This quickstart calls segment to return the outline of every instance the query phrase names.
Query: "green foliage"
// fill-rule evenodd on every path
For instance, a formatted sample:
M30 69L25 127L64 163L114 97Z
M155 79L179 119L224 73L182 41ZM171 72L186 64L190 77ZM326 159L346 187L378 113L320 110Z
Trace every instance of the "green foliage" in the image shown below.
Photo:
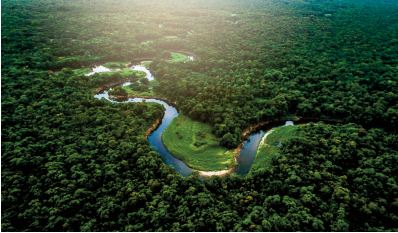
M134 80L139 79L145 78L145 73L141 71L136 71L129 68L122 68L124 69L117 70L113 70L109 72L96 73L94 76L100 77L103 78L117 77L124 78L130 78ZM118 69L117 67L116 69Z
M398 113L397 2L392 0L378 1L266 1L260 0L238 1L156 1L155 5L142 1L97 1L93 4L81 1L7 1L2 1L2 118L2 162L1 166L2 192L2 231L347 231L398 231L397 128ZM154 61L149 65L159 83L153 90L156 96L165 96L190 118L212 125L215 134L226 146L235 147L240 141L241 132L248 126L261 121L278 119L293 114L315 119L335 119L358 123L337 125L309 124L302 128L300 138L286 141L281 149L279 157L271 161L269 170L255 172L247 177L214 178L203 181L194 176L183 178L162 162L158 154L150 148L144 134L157 118L162 117L163 109L156 104L112 104L92 98L96 88L125 80L119 74L84 76L95 65L115 61L134 61L142 59ZM192 51L199 59L192 63L170 63L161 55L167 51ZM198 133L199 145L207 140ZM130 77L135 83L142 77Z
M170 57L171 57L169 61L174 63L185 62L189 61L188 56L184 54L176 52L170 52Z
M147 86L149 85L145 85L140 82L134 82L133 84L126 86L122 87L125 92L126 90L127 95L133 97L141 96L148 97L153 97L155 96L151 89Z
M300 126L282 126L280 127L273 128L271 133L264 139L262 141L259 146L256 156L255 160L252 165L251 171L256 171L260 169L270 169L272 164L272 160L277 158L281 153L281 149L285 143L293 138L299 138L297 131Z
M109 94L113 96L120 96L127 97L128 93L125 89L119 86L113 88L111 88L113 89L109 91Z
M210 171L215 171L228 169L234 165L234 156L233 152L223 147L219 146L220 140L212 134L211 129L209 125L191 120L183 115L179 115L164 132L162 136L162 140L169 151L178 158L185 162L189 166L197 170Z

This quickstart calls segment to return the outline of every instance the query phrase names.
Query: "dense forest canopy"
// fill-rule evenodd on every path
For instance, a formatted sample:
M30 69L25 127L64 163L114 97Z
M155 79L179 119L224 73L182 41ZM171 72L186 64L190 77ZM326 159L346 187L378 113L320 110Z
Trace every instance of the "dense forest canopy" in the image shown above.
M2 1L2 34L1 163L2 231L9 231L329 231L398 231L398 225L398 54L398 1L342 0L331 1L313 0L216 0L164 0L81 1L29 0L15 1ZM240 144L242 132L249 126L260 122L294 116L316 121L298 128L300 137L283 144L280 156L272 160L270 168L242 177L236 175L202 180L195 176L183 177L166 165L146 141L145 132L164 113L161 106L149 103L113 104L93 98L99 87L126 78L120 75L103 75L85 76L83 72L97 65L116 61L131 62L151 59L150 67L158 82L153 92L177 104L180 111L194 120L209 124L223 146L233 148ZM188 63L167 62L171 51L184 51L195 54L196 60ZM321 120L338 122L334 124L324 124Z

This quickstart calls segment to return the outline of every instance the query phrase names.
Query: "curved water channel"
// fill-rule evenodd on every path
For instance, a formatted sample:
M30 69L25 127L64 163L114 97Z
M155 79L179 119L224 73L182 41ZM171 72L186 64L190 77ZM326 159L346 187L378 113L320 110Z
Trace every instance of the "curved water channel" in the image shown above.
M112 99L109 95L107 90L93 96L98 99L105 99L110 102L119 104L122 103L134 103L147 102L160 104L165 108L165 112L161 122L157 128L148 137L148 141L153 149L159 153L166 164L174 168L179 173L184 176L190 175L194 170L188 166L182 161L174 157L167 149L163 143L162 138L162 134L167 127L171 124L172 120L179 115L177 109L161 99L151 98L129 98L126 100L121 101ZM224 175L234 171L240 175L244 175L248 173L256 157L257 150L260 143L272 130L271 128L270 130L266 132L262 130L252 133L243 143L243 145L237 158L237 166L228 170L216 171L212 172L198 171L200 176ZM145 66L137 65L130 68L136 70L145 72L148 80L152 80L155 78ZM292 125L293 121L286 121L285 125ZM126 82L121 85L123 86L130 85L130 82Z

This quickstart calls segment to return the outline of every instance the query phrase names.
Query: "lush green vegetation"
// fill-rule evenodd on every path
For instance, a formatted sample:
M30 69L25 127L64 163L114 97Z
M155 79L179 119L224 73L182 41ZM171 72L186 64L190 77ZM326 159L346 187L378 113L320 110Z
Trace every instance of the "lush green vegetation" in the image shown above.
M102 77L112 77L119 76L122 78L130 78L134 80L137 80L145 78L145 73L141 71L136 71L129 68L125 68L119 69L117 68L108 72L103 72L94 74L94 75Z
M142 83L140 82L135 82L130 85L122 87L122 89L124 89L127 95L131 97L154 97L155 95L152 90L150 86Z
M398 231L398 167L398 68L398 3L394 0L340 0L336 1L308 0L298 1L248 0L158 1L152 0L90 1L6 0L2 2L2 36L1 165L2 231L298 231ZM122 81L123 77L118 74L85 76L95 65L118 61L136 61L141 59L153 61L150 66L158 82L152 92L176 103L181 112L192 119L210 125L222 144L232 148L240 143L242 130L253 124L294 115L315 119L339 119L343 124L307 124L300 131L300 137L286 141L280 149L280 155L271 161L268 169L259 170L246 177L234 176L201 180L196 177L182 177L163 163L158 154L150 148L144 134L164 110L156 104L112 104L92 98L98 87ZM169 63L168 51L189 51L201 58L191 63Z
M128 68L128 63L124 62L108 62L104 64L103 65L103 66L111 69L121 69Z
M123 97L127 98L128 96L128 92L125 90L126 89L120 86L116 86L118 87L115 87L110 90L109 89L109 93L111 96L118 97Z
M212 134L210 125L190 120L187 116L179 115L164 132L162 136L162 139L167 148L171 153L191 167L197 170L210 171L215 171L229 169L234 165L234 152L218 145L220 140Z
M293 138L298 138L297 129L301 126L281 126L273 129L272 130L269 135L267 135L265 139L264 137L259 146L257 153L251 169L253 171L257 171L261 169L270 169L272 165L272 161L276 159L281 153L280 149L282 148L285 143L289 141Z
M170 52L170 55L171 57L169 61L172 62L185 62L189 61L189 59L187 55L181 53L175 52Z

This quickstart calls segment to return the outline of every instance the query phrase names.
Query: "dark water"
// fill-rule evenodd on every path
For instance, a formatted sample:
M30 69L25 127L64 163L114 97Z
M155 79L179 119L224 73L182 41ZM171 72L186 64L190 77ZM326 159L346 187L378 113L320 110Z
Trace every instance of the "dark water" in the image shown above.
M165 113L161 123L158 128L154 131L148 136L148 140L152 148L160 154L164 163L172 167L179 173L184 176L189 175L194 171L185 164L185 163L178 159L173 156L166 148L162 141L161 136L164 131L179 114L176 108L170 105L164 101L158 99L148 98L149 99L141 98L130 98L124 101L117 101L110 99L107 91L93 96L98 99L105 99L113 103L145 102L157 103L162 105L165 109ZM243 147L237 159L238 164L236 169L236 173L240 175L245 175L249 172L253 162L255 160L258 147L265 133L264 131L257 131L259 132L252 133L247 140L243 142ZM293 122L287 121L285 125L289 125Z
M148 136L148 140L152 148L158 152L161 155L164 162L172 167L183 176L187 176L192 173L192 169L188 167L185 163L180 160L176 158L167 150L162 141L161 136L165 129L169 126L173 119L177 117L178 113L176 109L165 102L160 100L150 101L155 102L161 104L166 108L165 113L161 123L158 128L154 131Z
M238 160L238 164L236 169L236 173L240 175L246 175L250 170L251 166L255 160L258 147L265 133L264 131L260 131L250 135L248 139L243 143L243 147L241 151L237 160Z

